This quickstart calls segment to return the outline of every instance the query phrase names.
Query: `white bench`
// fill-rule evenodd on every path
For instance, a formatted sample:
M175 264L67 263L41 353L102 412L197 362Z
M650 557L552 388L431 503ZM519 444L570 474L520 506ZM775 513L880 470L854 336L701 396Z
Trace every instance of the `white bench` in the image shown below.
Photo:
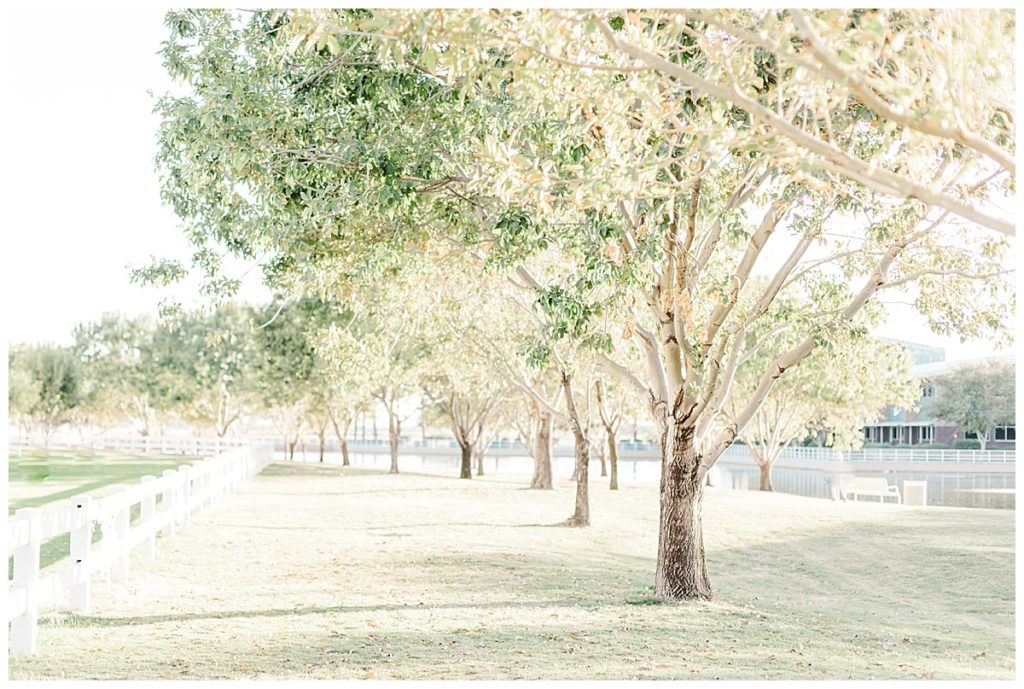
M867 496L878 497L882 503L888 497L894 497L898 505L903 501L898 486L890 485L884 477L853 477L852 482L847 481L843 487L842 492L844 499L848 498L856 501L859 496Z

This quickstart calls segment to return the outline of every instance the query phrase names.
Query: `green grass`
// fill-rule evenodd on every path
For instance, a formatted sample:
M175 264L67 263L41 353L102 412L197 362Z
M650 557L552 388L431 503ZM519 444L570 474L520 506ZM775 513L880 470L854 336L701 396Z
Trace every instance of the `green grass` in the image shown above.
M709 570L718 596L714 603L662 603L652 598L658 498L654 486L628 486L614 494L593 481L593 526L585 530L554 526L571 512L572 484L560 481L555 491L525 491L521 479L497 476L469 481L425 475L390 476L355 468L277 464L158 545L157 561L132 560L132 582L126 587L94 587L94 614L85 616L51 612L40 629L40 653L30 659L11 659L11 678L115 679L351 679L715 679L913 679L1011 679L1014 675L1014 512L841 503L790 496L709 489L704 505Z
M59 449L30 448L20 456L10 456L8 465L9 515L23 507L38 507L44 510L62 510L68 507L70 498L82 494L98 497L108 494L117 484L134 484L144 475L160 476L164 470L195 461L195 457L148 455L132 455L83 448ZM68 556L70 537L65 534L44 542L41 547L41 567L45 569ZM133 521L139 518L139 506L133 509ZM8 577L12 576L13 562L8 558L9 570ZM99 541L100 533L97 527L92 541Z

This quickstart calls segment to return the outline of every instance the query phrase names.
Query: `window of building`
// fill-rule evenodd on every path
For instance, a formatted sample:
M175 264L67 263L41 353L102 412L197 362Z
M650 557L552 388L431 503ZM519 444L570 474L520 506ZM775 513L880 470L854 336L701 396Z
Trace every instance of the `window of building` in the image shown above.
M929 444L934 442L934 426L923 426L920 430L920 440L921 444Z
M973 440L977 440L978 439L978 435L976 432L972 431L965 431L964 436L965 439Z
M935 388L933 384L929 383L924 383L922 390L922 398L934 397L935 392Z
M997 441L1015 441L1015 425L1003 425L1001 426L996 426L994 430L994 439Z

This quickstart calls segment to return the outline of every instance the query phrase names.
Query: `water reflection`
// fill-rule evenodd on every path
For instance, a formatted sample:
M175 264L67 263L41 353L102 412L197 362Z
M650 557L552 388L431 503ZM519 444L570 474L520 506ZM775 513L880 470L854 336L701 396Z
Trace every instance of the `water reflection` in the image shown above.
M858 472L855 462L847 465L857 475L885 477L890 485L898 485L902 494L904 481L926 481L928 505L1004 509L1015 509L1015 474L1009 473ZM776 491L809 497L831 499L831 468L826 466L821 470L776 467L773 471L773 481ZM737 490L759 490L759 472L755 465L729 459L717 463L711 473L712 485ZM450 455L400 454L399 470L458 475L459 458L454 452ZM660 464L657 460L624 458L619 461L619 481L653 484L659 482ZM533 466L531 458L524 456L487 456L484 463L485 474L531 475ZM389 469L391 459L385 454L352 453L349 458L354 466ZM553 471L557 477L568 478L572 475L574 460L569 456L555 456L553 460ZM327 452L324 463L341 464L340 452ZM297 452L296 460L316 462L319 454L307 451L304 456ZM599 462L593 460L590 467L591 479L599 478ZM279 451L276 458L285 459L284 453ZM865 497L861 500L872 500L877 498Z

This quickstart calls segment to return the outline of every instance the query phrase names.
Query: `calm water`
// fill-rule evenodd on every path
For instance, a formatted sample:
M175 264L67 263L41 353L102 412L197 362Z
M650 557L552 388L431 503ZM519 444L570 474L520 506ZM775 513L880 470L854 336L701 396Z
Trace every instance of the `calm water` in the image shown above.
M928 505L1004 509L1015 509L1015 474L946 474L907 472L888 472L883 474L890 484L899 486L902 493L904 481L927 481ZM810 497L830 499L829 473L814 470L777 468L773 472L773 481L776 491ZM751 463L721 460L712 470L711 479L713 486L739 490L758 490L759 470ZM399 470L458 474L459 458L454 452L449 456L403 454L399 456ZM619 459L619 481L656 484L660 476L660 462L649 459ZM530 476L532 472L532 460L525 456L496 456L485 458L485 473ZM352 452L349 459L355 466L389 469L391 459L385 454L362 454ZM572 475L574 459L568 456L555 456L553 460L553 471L557 477L568 478ZM341 457L339 452L326 452L325 464L341 464ZM592 480L599 480L599 461L591 462L590 472ZM306 450L305 462L318 461L318 452ZM303 461L303 455L297 451L296 460ZM279 451L276 458L285 459L284 453Z

